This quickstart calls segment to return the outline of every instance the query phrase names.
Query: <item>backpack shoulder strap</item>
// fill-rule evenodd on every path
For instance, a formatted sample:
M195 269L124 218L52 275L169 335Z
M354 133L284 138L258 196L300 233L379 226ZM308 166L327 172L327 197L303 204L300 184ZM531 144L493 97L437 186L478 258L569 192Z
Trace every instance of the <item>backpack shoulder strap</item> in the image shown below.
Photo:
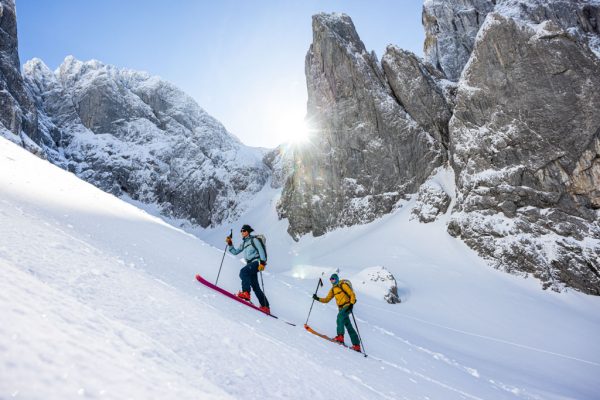
M344 289L343 285L345 284L349 286L348 283L349 282L345 279L339 282L339 286L342 291L350 298L351 298L351 294L350 294Z
M250 242L251 244L257 252L258 254L258 249L254 243L254 240L255 236L249 236L250 238Z
M257 247L254 243L254 238L255 240L256 236L250 236L250 242L252 246L253 246L259 257L260 257L260 253ZM266 255L266 251L263 245L263 250L265 253L265 257Z

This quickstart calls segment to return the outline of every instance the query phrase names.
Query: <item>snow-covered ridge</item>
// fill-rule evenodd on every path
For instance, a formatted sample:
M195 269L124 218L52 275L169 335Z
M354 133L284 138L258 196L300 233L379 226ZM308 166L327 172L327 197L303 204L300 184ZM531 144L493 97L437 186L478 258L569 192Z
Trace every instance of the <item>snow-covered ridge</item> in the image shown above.
M83 62L69 56L54 73L39 59L28 61L24 68L25 82L33 95L40 115L39 133L41 144L47 153L49 160L108 192L148 203L156 203L166 215L188 219L201 226L213 225L235 217L244 207L244 202L262 188L269 176L269 170L263 162L264 150L247 147L227 131L221 123L209 115L191 98L173 85L147 73L118 68L95 60Z

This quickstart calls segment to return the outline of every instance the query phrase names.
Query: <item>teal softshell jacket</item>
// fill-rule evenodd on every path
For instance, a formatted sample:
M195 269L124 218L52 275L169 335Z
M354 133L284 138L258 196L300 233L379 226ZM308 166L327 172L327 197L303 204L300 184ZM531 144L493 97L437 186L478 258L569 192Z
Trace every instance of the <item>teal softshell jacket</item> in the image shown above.
M229 252L236 255L244 251L244 257L247 263L249 263L255 260L266 261L266 255L263 247L259 239L253 238L255 237L250 235L244 239L241 245L237 249L233 246L229 246ZM251 241L253 241L254 246L253 246Z

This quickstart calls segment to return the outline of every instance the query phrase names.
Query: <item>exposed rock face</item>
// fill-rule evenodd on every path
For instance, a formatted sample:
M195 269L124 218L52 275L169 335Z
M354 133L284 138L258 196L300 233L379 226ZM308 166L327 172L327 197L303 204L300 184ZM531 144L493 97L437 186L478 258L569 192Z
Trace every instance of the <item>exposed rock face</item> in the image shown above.
M14 0L0 0L0 135L8 139L26 147L31 151L41 154L41 150L31 139L36 140L37 114L32 101L25 89L20 71L20 64L18 52L17 26Z
M600 62L587 45L588 37L563 29L577 19L554 22L565 2L559 1L534 10L529 6L537 2L521 2L517 8L508 8L506 2L495 12L489 14L477 38L472 55L459 83L454 114L450 124L450 146L458 191L458 209L448 229L496 265L507 270L531 273L555 287L565 284L589 293L600 294L600 227L599 223L600 129ZM527 21L527 15L554 17L538 25L539 20Z
M600 8L597 2L588 0L433 0L425 0L422 19L426 34L424 49L426 60L444 73L451 81L457 81L472 52L476 37L488 13L495 10L513 18L525 20L538 24L547 21L552 21L590 46L600 56L600 39L597 35L600 31Z
M457 81L471 54L477 33L486 16L495 6L497 0L425 0L423 10L422 19L426 34L424 49L426 60L444 73L450 80Z
M205 112L188 96L172 85L148 74L109 66L97 61L82 62L69 56L56 72L52 72L39 60L31 60L24 68L26 83L34 97L40 114L38 137L50 160L74 172L83 179L108 192L121 196L126 195L136 200L157 203L166 215L190 219L194 223L204 226L214 225L239 214L239 205L262 188L270 173L262 161L263 151L246 147L226 131L220 123Z
M444 75L429 64L423 62L412 53L402 50L395 46L389 45L382 60L383 69L394 95L398 101L415 121L426 130L432 133L436 139L447 145L448 141L448 124L452 115L451 108L447 100L453 98L455 86L445 80Z
M289 232L295 237L310 232L317 236L332 228L369 222L381 215L390 212L405 194L416 192L433 170L443 162L445 155L440 135L430 134L415 122L394 96L374 55L367 52L349 16L337 14L320 14L313 17L313 42L306 58L306 72L308 88L308 120L317 131L309 145L296 149L294 171L286 183L278 209L281 217L289 218Z

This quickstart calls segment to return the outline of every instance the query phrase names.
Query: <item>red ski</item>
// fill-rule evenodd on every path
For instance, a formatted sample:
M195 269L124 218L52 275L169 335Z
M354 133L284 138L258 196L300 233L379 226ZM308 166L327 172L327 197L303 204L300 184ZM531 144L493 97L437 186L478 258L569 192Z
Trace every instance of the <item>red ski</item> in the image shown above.
M256 310L267 315L276 319L280 319L278 317L272 314L265 312L255 305L249 301L244 300L229 292L215 285L208 281L198 274L197 273L196 278L199 282L208 287L230 298L239 302ZM297 326L296 325L287 321L281 320L288 324L293 326Z
M320 333L311 328L309 325L305 324L304 326L307 331L319 337L329 341L343 346L349 349L351 348L349 347L344 343L339 342L328 336ZM363 357L367 357L367 354L360 352L365 356Z

